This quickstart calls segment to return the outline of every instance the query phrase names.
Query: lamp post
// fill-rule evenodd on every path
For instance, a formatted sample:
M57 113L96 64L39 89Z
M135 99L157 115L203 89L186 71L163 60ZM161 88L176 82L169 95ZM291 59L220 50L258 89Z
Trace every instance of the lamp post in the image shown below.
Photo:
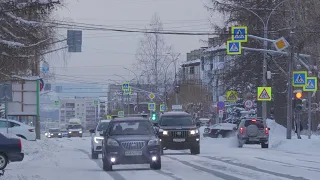
M288 0L283 0L283 1L276 5L271 11L266 20L264 20L255 12L250 9L243 6L237 5L228 4L224 3L220 3L219 1L215 1L216 4L222 4L228 6L241 8L246 10L250 12L256 16L262 22L264 31L264 50L267 50L268 41L266 40L268 37L268 28L270 19L275 10L281 5ZM288 89L287 94L288 92L287 107L287 139L291 139L291 135L292 123L291 124L292 116L292 108L291 110L292 104L291 100L292 98L292 87L291 83L290 83L292 79L291 75L293 70L293 64L292 60L290 60L288 66L289 64L288 83ZM267 51L264 51L263 64L263 86L267 86L267 76L266 78L267 70ZM262 117L264 121L266 121L267 115L267 106L266 101L262 101Z

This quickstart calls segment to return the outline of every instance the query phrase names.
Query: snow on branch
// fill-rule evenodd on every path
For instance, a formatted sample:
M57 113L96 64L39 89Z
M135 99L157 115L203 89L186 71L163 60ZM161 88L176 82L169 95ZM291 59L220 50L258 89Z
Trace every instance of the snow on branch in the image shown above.
M9 41L1 39L0 40L0 44L4 44L11 47L16 47L25 48L37 46L43 43L44 42L48 41L50 38L48 39L46 39L38 42L34 44L26 45L19 42Z
M16 20L16 23L22 23L34 26L39 26L40 24L39 22L33 21L29 21L16 16L11 13L8 12L4 14L6 14L6 15L15 20Z

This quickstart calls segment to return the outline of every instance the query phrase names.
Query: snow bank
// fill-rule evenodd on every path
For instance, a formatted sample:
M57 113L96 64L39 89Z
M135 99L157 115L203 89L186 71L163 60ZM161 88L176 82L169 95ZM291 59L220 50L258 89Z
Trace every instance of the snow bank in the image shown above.
M59 144L59 145L54 141L51 140L44 137L43 136L41 140L33 141L28 141L20 138L22 142L22 151L25 155L23 162L26 162L41 159L45 158L48 159L53 158L54 154L54 152L58 152L60 148L64 147L63 146Z

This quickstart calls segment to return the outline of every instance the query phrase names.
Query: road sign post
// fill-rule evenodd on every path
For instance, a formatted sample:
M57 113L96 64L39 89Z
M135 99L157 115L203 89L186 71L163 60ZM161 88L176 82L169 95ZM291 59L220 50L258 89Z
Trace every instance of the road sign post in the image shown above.
M242 54L242 47L241 42L235 41L227 41L227 54L230 55L238 55Z
M226 94L226 100L229 102L236 102L238 99L238 93L235 91L227 91Z
M98 106L100 104L100 100L99 99L95 99L94 101L93 99L93 104L94 106Z
M118 117L124 117L124 111L118 111Z
M150 92L149 97L152 101L155 97L155 94L151 93Z
M148 110L151 111L155 111L156 109L156 104L154 103L148 103Z
M56 101L54 101L54 105L57 107L60 107L60 101L58 100Z
M282 51L290 46L289 44L284 37L282 37L279 39L274 41L274 45L277 50L278 51Z
M235 26L231 28L232 36L232 41L243 42L247 42L248 40L248 30L247 26Z
M129 83L128 82L124 82L123 84L122 82L122 89L123 91L129 89L130 87Z
M307 85L307 71L293 71L292 86L295 87L303 87Z
M224 109L225 107L225 103L223 101L219 101L217 104L217 107L220 111L220 109Z
M82 42L82 31L80 30L68 30L67 33L67 38L68 52L81 52Z

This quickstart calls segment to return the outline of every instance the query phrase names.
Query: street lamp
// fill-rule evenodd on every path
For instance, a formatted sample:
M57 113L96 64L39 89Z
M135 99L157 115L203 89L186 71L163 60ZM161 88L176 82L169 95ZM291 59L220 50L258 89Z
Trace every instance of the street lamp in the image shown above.
M278 4L273 8L268 16L266 21L262 18L255 12L248 8L239 5L235 5L224 3L220 3L219 1L215 1L216 4L220 4L228 6L241 8L246 10L250 12L256 16L262 22L264 31L264 48L263 69L263 86L266 87L267 85L267 76L266 78L267 70L267 51L268 40L267 42L268 34L268 27L271 16L278 7L288 0L284 0ZM292 91L292 87L291 83L288 83L288 98L287 103L288 101L287 108L287 118L288 116L287 125L287 139L291 139L291 126L292 112L290 106L291 108ZM262 117L264 121L266 121L267 115L267 106L266 101L262 101ZM289 65L288 82L291 82L292 67L292 63L293 62L289 61Z

